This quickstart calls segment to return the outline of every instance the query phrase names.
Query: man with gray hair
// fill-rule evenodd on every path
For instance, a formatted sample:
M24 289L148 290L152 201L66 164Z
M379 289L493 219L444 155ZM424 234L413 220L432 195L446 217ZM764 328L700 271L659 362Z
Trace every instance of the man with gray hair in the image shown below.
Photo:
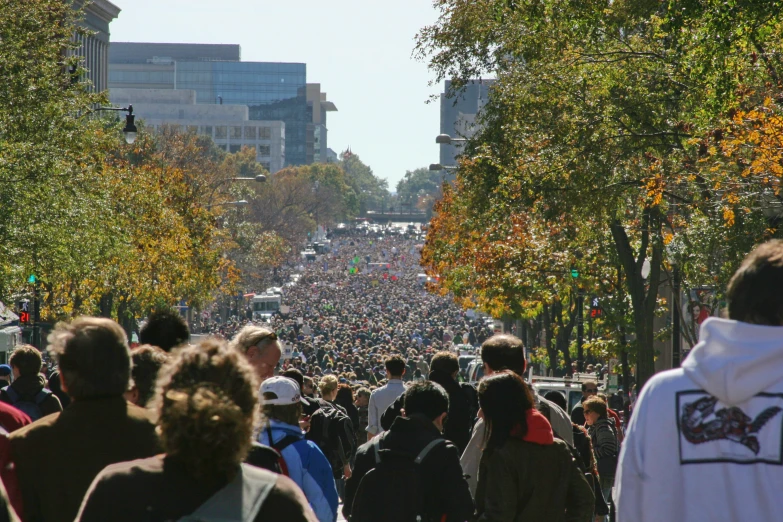
M267 328L251 325L244 326L231 341L231 347L238 350L246 356L248 361L255 370L260 382L272 377L282 354L282 347L275 332Z
M149 457L160 452L155 428L146 410L126 402L123 395L129 388L131 377L131 358L126 335L122 328L111 319L84 317L69 323L59 323L48 337L48 350L59 366L62 390L71 398L71 404L63 412L49 415L11 434L10 439L10 455L15 467L24 505L23 519L29 522L43 521L70 522L76 517L81 501L96 475L109 464Z

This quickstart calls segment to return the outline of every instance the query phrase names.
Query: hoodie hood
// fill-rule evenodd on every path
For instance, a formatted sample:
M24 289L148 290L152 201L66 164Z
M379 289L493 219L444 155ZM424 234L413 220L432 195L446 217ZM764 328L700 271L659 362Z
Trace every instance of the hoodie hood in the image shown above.
M520 438L525 441L541 445L550 445L554 443L554 439L552 427L546 417L535 409L531 408L526 411L527 433L524 437L520 437L519 424L512 429L511 436L516 438Z
M783 327L763 326L716 318L708 318L700 327L700 342L696 345L682 364L685 374L698 385L725 404L734 406L744 402L758 393L783 380Z

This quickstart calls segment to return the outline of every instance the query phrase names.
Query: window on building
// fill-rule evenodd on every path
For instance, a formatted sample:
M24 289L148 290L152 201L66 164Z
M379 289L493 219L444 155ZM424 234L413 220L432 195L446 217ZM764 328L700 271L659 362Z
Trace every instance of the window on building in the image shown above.
M242 138L242 127L238 126L231 126L230 129L230 139L234 140L234 139L238 140Z
M262 157L269 157L271 153L270 152L270 146L268 145L258 145L258 155Z
M188 127L187 125L187 132L190 133L197 134L198 132L198 126L189 125Z
M270 163L268 162L260 162L261 165L266 171L271 172L270 165Z
M249 127L244 127L244 138L247 140L255 140L256 138L257 133L256 131L256 127L252 126L247 126Z
M265 140L271 139L271 129L268 127L260 127L259 130L259 139L267 139Z
M229 147L229 152L232 153L236 153L240 151L242 146L241 144L231 144Z
M202 129L202 134L211 137L213 133L213 127L211 126L204 126L200 129Z
M227 127L225 126L215 126L215 139L226 139L227 135Z

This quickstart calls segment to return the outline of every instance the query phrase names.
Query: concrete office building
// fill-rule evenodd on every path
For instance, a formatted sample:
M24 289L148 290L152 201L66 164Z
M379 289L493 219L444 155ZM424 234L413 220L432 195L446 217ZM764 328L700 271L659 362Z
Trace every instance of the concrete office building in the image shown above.
M108 88L110 32L109 25L120 14L120 8L107 0L91 0L86 7L80 25L94 33L90 35L74 35L74 41L80 45L77 49L68 51L69 56L75 54L84 57L84 65L87 71L85 80L89 81L92 85L92 91L101 92ZM81 8L85 5L81 0L77 0L73 6L77 8Z
M483 80L470 81L463 92L450 97L447 95L451 92L452 84L450 80L446 80L444 92L440 96L440 133L449 135L453 137L471 137L476 131L476 119L481 109L487 102L490 89L495 80ZM440 145L440 165L451 166L456 164L456 156L460 153L460 146L450 145Z
M312 163L315 159L315 129L319 124L319 145L326 132L325 111L336 109L320 95L320 87L308 104L305 63L240 62L241 53L238 45L124 43L112 44L110 55L110 70L109 83L111 88L144 88L186 90L195 91L195 103L199 105L247 105L249 119L255 121L283 121L285 130L285 165L299 165Z
M148 89L131 89L111 88L110 93L111 102L116 105L126 106L132 104L136 115L150 130L159 131L163 125L173 126L183 131L190 131L211 137L217 145L229 152L237 152L244 146L251 146L256 152L256 160L272 174L282 169L285 163L285 124L280 121L265 121L249 120L249 108L244 105L218 105L196 104L197 93L192 90Z
M311 114L311 129L308 127L308 134L312 130L312 158L308 163L324 163L328 162L328 141L326 121L327 121L327 112L332 112L337 111L335 104L327 100L326 93L321 92L321 84L308 83L306 86L306 96L308 108ZM311 152L308 147L308 154Z

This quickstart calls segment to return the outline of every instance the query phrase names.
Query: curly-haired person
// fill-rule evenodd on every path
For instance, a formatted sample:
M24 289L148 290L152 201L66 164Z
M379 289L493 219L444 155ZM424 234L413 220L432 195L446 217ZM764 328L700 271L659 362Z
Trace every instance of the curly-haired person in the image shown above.
M197 345L181 348L161 370L158 382L158 429L165 454L146 459L116 464L105 468L93 482L81 506L77 521L99 521L176 520L189 515L198 518L215 519L315 521L315 517L301 491L290 479L242 463L250 448L255 428L259 425L259 413L256 376L244 356L221 341L210 339Z

